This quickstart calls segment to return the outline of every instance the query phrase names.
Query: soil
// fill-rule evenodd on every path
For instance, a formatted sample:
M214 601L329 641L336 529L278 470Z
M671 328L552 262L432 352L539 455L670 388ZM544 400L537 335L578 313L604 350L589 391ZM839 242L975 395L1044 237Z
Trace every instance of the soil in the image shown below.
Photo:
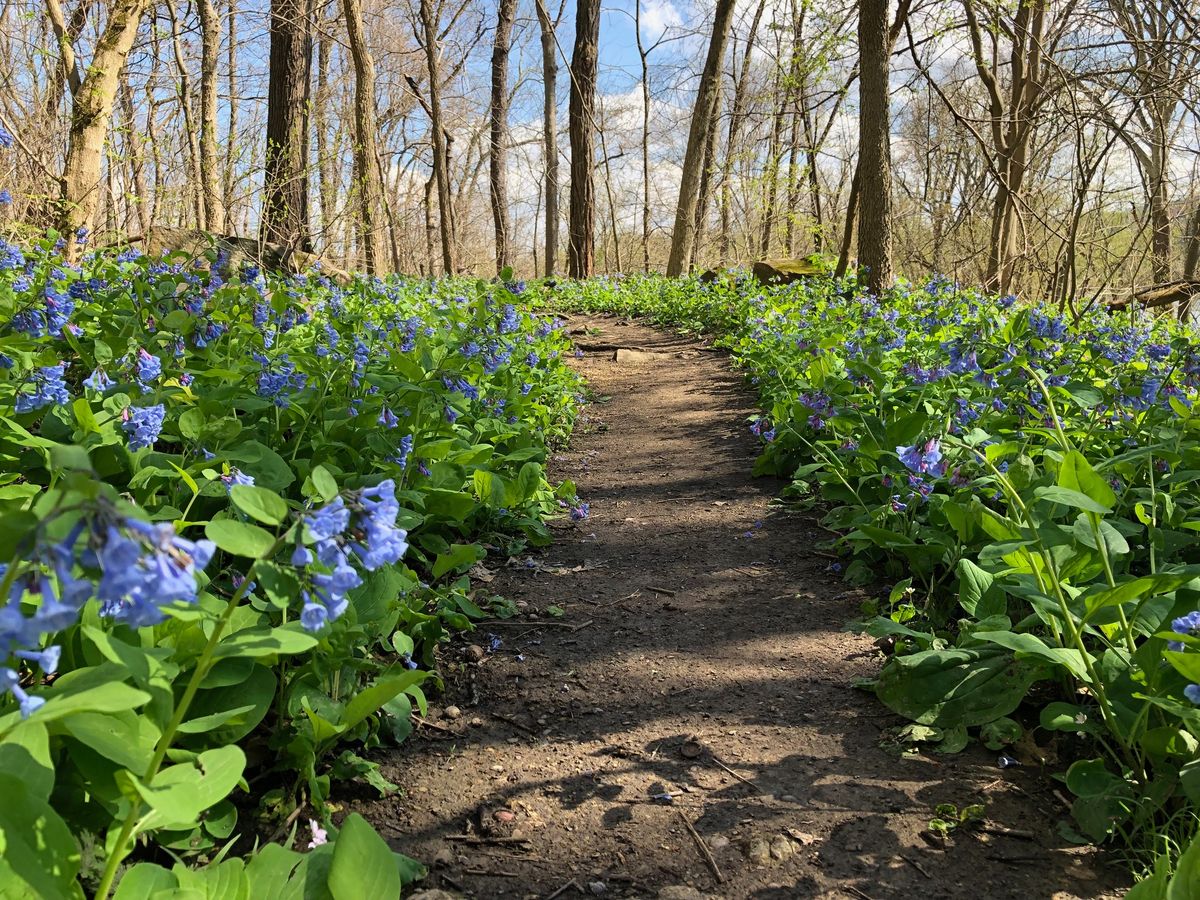
M774 502L782 483L749 476L757 446L747 427L754 397L723 355L688 339L613 319L575 317L568 325L585 346L605 347L576 360L594 396L568 451L553 458L552 476L574 479L591 517L557 525L554 546L499 565L483 588L520 604L520 618L479 627L473 642L446 652L446 694L406 744L381 760L384 775L403 789L387 799L356 804L396 849L429 863L428 896L541 898L590 896L655 898L1090 898L1117 896L1126 879L1094 850L1069 847L1056 833L1067 811L1054 782L1034 765L999 768L998 754L977 745L958 755L902 755L886 738L902 721L852 683L877 673L883 656L870 639L843 630L865 597L830 572L829 536L810 517ZM957 832L940 849L922 837L937 804L985 805L986 826ZM641 352L615 354L610 347L637 347Z

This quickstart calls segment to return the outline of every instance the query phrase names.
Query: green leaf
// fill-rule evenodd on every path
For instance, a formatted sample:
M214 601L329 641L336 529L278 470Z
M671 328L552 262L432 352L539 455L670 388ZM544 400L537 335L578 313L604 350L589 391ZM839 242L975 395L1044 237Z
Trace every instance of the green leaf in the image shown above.
M993 615L1003 615L1006 610L1006 603L1003 593L994 587L994 576L981 568L969 559L964 558L959 560L957 571L959 582L959 604L966 612L977 619L983 619Z
M311 480L318 497L325 502L331 501L338 495L338 484L332 475L324 466L318 465L312 471L310 475Z
M335 844L327 885L334 900L359 900L367 898L399 898L403 884L394 854L382 837L358 813L352 813L343 822Z
M346 730L353 728L360 722L380 709L397 695L424 681L428 673L421 671L410 670L398 675L383 678L358 693L347 703L339 724Z
M972 637L994 643L1012 650L1018 659L1036 657L1057 666L1066 668L1074 677L1087 684L1091 680L1080 652L1073 649L1051 647L1033 634L998 631L991 632L974 632Z
M1068 788L1075 796L1086 798L1109 796L1122 796L1128 794L1130 790L1128 783L1123 779L1109 771L1104 760L1103 759L1078 760L1071 765L1066 774L1066 783Z
M246 761L244 752L238 746L225 746L204 751L192 762L171 766L159 772L150 785L145 785L139 780L130 778L134 788L152 811L141 820L139 828L142 832L158 828L175 828L194 827L202 812L225 798L241 780Z
M245 629L222 639L215 652L216 659L235 656L255 658L276 655L290 655L305 652L316 646L318 642L317 638L301 630L297 630L297 626L293 623L287 626L273 628L267 627Z
M258 526L229 519L220 519L209 522L205 529L206 536L224 551L234 555L254 559L264 558L275 546L275 537Z
M150 694L119 682L108 682L92 688L64 690L55 695L52 689L41 694L48 701L31 715L30 721L35 721L45 725L79 712L116 712L140 707L151 699ZM0 737L6 736L21 720L19 711L0 718ZM70 674L82 673L86 676L88 670L80 669ZM80 682L75 679L71 684L72 689Z
M247 862L245 871L249 885L249 895L257 900L304 900L308 856L275 844L267 844Z
M999 647L984 646L946 650L929 650L888 659L875 686L880 700L892 710L918 723L946 728L961 724L969 726L983 724L1010 713L1017 708L1031 684L1049 675L1045 666L1014 659L1011 653Z
M255 579L262 588L269 602L278 609L290 608L300 596L300 583L292 570L267 561L260 561L255 568Z
M1200 836L1194 836L1189 846L1179 858L1176 869L1166 893L1166 900L1200 900Z
M1070 450L1064 455L1059 467L1057 482L1060 487L1085 494L1105 511L1110 510L1116 506L1117 498L1109 483L1093 469L1085 457L1076 450Z
M43 802L48 801L55 782L54 764L50 757L49 734L44 724L36 721L24 721L9 733L0 744L0 772L15 778L25 785L32 798Z
M486 551L480 544L458 544L452 546L448 552L439 554L432 569L433 578L438 578L453 570L459 570L476 562L486 556Z
M165 895L172 896L169 892L178 886L178 881L174 873L158 865L143 862L135 865L120 878L114 900L159 900Z
M235 505L246 514L260 522L270 525L279 525L286 519L288 507L285 501L271 490L255 485L236 484L231 488L230 495Z
M1077 490L1060 486L1044 486L1035 489L1034 494L1037 499L1065 505L1098 514L1104 514L1111 511L1111 507L1103 505L1087 495Z
M63 898L83 898L83 893L76 881L80 866L80 853L70 829L57 812L44 801L31 794L28 786L12 774L0 772L0 839L3 843L3 860L10 870L0 887L11 892L12 897L35 897L41 900L59 900Z

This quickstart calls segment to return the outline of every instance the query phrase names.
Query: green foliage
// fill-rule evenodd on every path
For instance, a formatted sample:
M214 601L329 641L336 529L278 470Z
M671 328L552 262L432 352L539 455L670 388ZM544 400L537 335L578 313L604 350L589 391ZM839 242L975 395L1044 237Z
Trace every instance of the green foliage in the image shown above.
M469 281L357 280L343 289L316 273L277 280L248 269L227 281L208 271L214 260L99 254L69 268L48 243L24 249L0 245L0 563L0 702L0 893L43 897L118 896L323 897L396 896L421 868L396 854L356 815L334 828L328 798L335 779L358 779L385 793L393 789L369 758L371 749L405 739L412 704L423 710L436 644L488 609L462 574L494 545L514 549L547 541L546 518L563 514L575 488L549 485L542 465L550 449L569 435L579 398L579 380L561 361L567 344L552 321L534 315L510 286ZM306 854L268 844L247 859L226 858L237 838L271 832L301 805L330 830L330 842ZM156 845L182 861L170 870L128 856ZM246 792L252 779L263 796L257 810Z

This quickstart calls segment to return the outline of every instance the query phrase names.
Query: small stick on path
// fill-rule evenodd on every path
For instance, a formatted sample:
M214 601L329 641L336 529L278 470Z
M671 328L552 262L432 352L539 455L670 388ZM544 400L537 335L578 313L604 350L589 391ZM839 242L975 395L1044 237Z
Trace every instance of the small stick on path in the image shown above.
M647 590L659 594L674 597L677 595L676 591L668 589L652 586L647 586Z
M760 793L762 793L761 789L752 781L739 774L727 765L714 754L710 753L710 757L719 767L738 780L751 787Z
M545 900L555 900L573 886L577 890L581 890L577 881L573 879L564 884L545 898Z
M900 858L913 867L928 879L932 879L931 874L917 861L904 854L900 854Z
M853 885L848 885L843 889L864 900L874 900L874 899Z
M451 734L458 734L452 729L447 727L430 721L414 714L412 718L418 725Z
M470 835L450 835L445 838L445 840L465 843L470 845L507 844L528 844L532 843L531 839L522 837L510 837L506 836L486 837L482 837Z
M534 729L509 716L495 712L488 713L493 717L531 735L538 734Z
M677 809L677 815L686 827L703 859L709 868L718 884L724 883L724 877L717 864L709 848L705 843L692 823L684 813Z

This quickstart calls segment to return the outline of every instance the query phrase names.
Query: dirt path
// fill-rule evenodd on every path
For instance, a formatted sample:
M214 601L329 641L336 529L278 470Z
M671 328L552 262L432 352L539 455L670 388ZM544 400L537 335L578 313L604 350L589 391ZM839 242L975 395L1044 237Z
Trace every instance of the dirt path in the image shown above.
M367 805L366 813L399 850L435 864L425 886L468 897L859 898L1093 898L1118 881L1087 851L1063 849L1053 830L1062 808L1048 784L1027 767L1001 770L994 754L978 747L959 756L902 758L879 747L882 732L900 721L850 683L877 671L879 657L870 641L841 631L862 598L826 571L830 560L815 549L826 537L805 517L770 506L779 484L749 477L756 446L745 425L753 400L722 354L698 351L684 339L608 319L574 319L570 326L598 329L580 341L657 349L632 361L613 362L611 352L588 353L578 364L597 396L569 451L554 460L554 476L574 479L592 514L578 526L563 523L554 546L499 572L489 588L524 605L528 620L481 628L475 640L485 648L491 632L503 645L476 663L470 647L452 651L447 695L431 718L383 767L403 793ZM961 837L935 851L919 836L939 803L985 804L989 821L1033 839L995 833ZM538 627L552 605L565 611L554 626Z

